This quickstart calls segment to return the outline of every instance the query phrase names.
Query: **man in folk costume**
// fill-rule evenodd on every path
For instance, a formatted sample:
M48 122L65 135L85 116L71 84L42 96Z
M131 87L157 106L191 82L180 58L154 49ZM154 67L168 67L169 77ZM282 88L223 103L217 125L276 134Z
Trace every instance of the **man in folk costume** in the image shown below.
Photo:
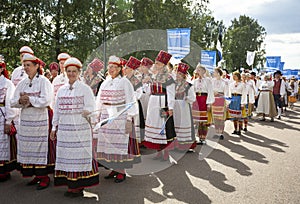
M283 81L281 77L282 75L281 71L277 70L273 75L274 76L274 80L273 94L275 103L277 110L278 116L277 114L277 119L281 119L281 115L282 113L284 96L286 93L285 84L284 79Z
M194 121L198 127L198 134L201 146L202 145L206 143L206 137L208 132L208 128L210 125L212 121L211 120L212 118L208 116L210 115L211 117L211 111L212 105L214 102L214 97L212 84L211 80L207 77L206 78L206 73L207 71L205 67L199 64L198 64L196 68L198 75L199 73L199 78L197 78L194 82L194 88L196 95L196 100L193 104L193 117Z
M163 161L169 161L169 150L174 148L174 142L176 135L174 125L173 112L175 101L175 82L172 76L169 74L166 66L170 59L172 55L162 50L161 50L155 59L155 63L153 68L156 73L153 77L150 87L151 93L149 100L146 122L144 146L148 148L157 150L157 154L153 159L159 159Z
M0 182L6 181L11 178L10 172L16 169L16 153L17 149L15 134L12 135L8 133L12 130L11 129L12 122L16 115L18 111L10 106L10 101L15 90L15 86L8 78L8 73L6 69L6 64L3 59L0 58L0 112L1 110L0 117Z
M20 62L21 60L22 65L14 69L14 70L11 75L11 80L16 87L18 83L23 79L28 77L25 71L24 70L23 63L22 63L22 59L24 54L27 53L34 55L34 51L29 47L28 46L25 46L21 47L19 51L20 53Z
M104 62L97 58L94 58L92 62L88 64L87 68L84 74L84 82L93 90L94 96L96 96L98 92L100 86L104 78L100 72L101 71L104 69Z
M64 65L65 61L69 58L70 58L70 55L66 53L60 53L57 58L59 62L60 74L54 79L52 83L54 88L54 99L52 103L52 107L54 106L55 102L56 95L59 88L65 84L69 83L68 82L68 79L65 72Z
M56 102L54 109L53 123L51 135L53 141L56 137L56 130L57 132L57 149L55 169L54 184L56 186L68 186L68 190L64 195L68 197L76 197L83 196L83 189L87 187L97 185L99 182L98 168L96 160L93 158L92 147L92 129L91 125L95 120L87 116L95 110L95 102L93 93L89 86L79 80L82 64L77 58L71 57L65 61L64 65L68 79L68 83L61 87L58 92Z
M53 95L53 89L49 80L41 74L40 63L37 57L30 54L24 54L23 59L23 66L28 78L23 79L17 86L11 101L11 107L19 108L21 109L20 118L20 123L18 131L18 150L17 159L21 166L21 172L24 177L36 176L33 180L28 183L28 185L34 185L38 183L37 190L40 190L48 187L50 180L47 173L52 173L54 168L50 158L53 158L53 153L49 145L49 131L50 127L48 111L48 107L51 103Z
M227 103L225 99L225 97L229 97L229 91L228 82L223 79L222 78L222 77L224 73L220 68L215 68L213 74L214 78L212 80L212 84L215 100L215 101L212 105L212 112L213 120L215 127L216 133L220 138L221 140L224 139L224 133L226 114L226 107Z
M177 68L176 81L175 79L176 84L176 88L175 101L173 117L174 117L174 123L176 135L176 148L181 151L186 151L194 149L197 145L195 136L195 132L192 115L191 105L196 99L196 97L193 86L187 80L188 71L189 67L186 63L179 63Z
M134 136L133 118L138 115L138 108L134 94L134 90L132 85L126 77L122 77L122 66L120 58L115 56L110 56L108 63L108 75L105 81L101 85L96 100L97 110L100 111L99 122L109 119L111 120L100 127L95 137L97 138L97 159L100 164L112 170L109 175L104 178L109 179L113 178L116 183L122 182L126 179L125 169L132 168L134 163L138 163L141 161L138 143Z
M140 61L134 57L131 56L128 60L124 68L124 73L126 77L131 83L133 86L135 94L135 97L137 101L139 109L139 113L134 119L135 129L136 139L139 141L140 146L144 139L145 129L145 125L143 111L140 99L143 93L142 87L143 85L141 81L135 75L137 70L140 66L141 65L141 61Z

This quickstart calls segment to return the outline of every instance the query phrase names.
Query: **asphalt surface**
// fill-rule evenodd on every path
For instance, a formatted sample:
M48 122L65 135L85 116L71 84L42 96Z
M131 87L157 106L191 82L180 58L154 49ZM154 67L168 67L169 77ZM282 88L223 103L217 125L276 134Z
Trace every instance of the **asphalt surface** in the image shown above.
M102 178L110 172L102 168L100 170L100 185L87 189L87 195L98 196L98 202L96 197L67 198L63 195L67 187L54 187L52 176L50 187L41 191L37 191L34 186L25 186L30 179L22 178L19 172L13 171L11 180L0 183L0 204L13 204L18 203L27 204L44 203L42 204L65 203L121 203L125 204L146 203L228 203L243 203L248 204L255 203L300 203L300 119L300 103L297 103L293 111L288 109L287 116L283 116L281 120L273 122L269 120L262 122L255 116L250 120L247 133L243 132L241 136L232 135L233 125L230 121L226 121L225 140L220 140L214 136L214 128L210 127L207 145L203 146L198 146L195 153L185 153L171 152L170 162L152 161L153 151L142 149L142 163L127 171L128 175L125 182L117 184L112 181Z

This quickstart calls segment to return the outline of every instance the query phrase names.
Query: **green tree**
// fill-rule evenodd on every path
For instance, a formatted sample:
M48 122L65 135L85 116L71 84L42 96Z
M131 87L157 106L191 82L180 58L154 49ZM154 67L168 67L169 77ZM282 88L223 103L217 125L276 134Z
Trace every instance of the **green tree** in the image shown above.
M246 63L246 55L247 51L256 51L256 55L253 67L263 63L265 51L262 45L264 41L266 34L265 28L258 24L257 20L256 20L242 14L237 20L236 18L230 23L232 23L225 34L225 37L223 43L223 54L228 70L234 71L242 67L252 69Z
M6 57L9 65L13 68L19 61L18 57L19 52L18 51L21 46L28 45L34 49L36 55L48 64L52 61L55 61L57 56L61 52L68 52L80 59L84 58L89 51L91 46L95 40L95 36L93 32L93 26L92 22L86 20L91 18L91 12L90 12L92 4L90 1L80 0L75 0L71 1L65 0L41 0L37 1L21 0L7 0L2 3L4 14L0 20L1 30L1 48L3 53Z

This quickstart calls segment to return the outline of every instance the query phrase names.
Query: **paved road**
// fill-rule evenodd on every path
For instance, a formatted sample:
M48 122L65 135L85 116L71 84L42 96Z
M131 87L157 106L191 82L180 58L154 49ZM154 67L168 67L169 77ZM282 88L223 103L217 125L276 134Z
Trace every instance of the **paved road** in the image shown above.
M36 191L34 187L24 186L30 179L22 179L18 172L13 172L12 179L4 183L0 183L0 203L5 204L66 203L160 203L248 203L300 203L300 122L300 104L298 103L293 111L288 111L288 116L282 117L282 120L261 122L255 117L251 120L248 129L249 131L241 136L234 136L230 134L233 130L231 122L227 121L225 139L220 142L214 135L214 128L210 128L208 145L202 147L198 145L196 153L183 154L172 151L171 158L172 164L152 160L151 150L143 150L143 163L128 172L129 176L124 183L116 184L111 180L104 180L103 176L107 174L108 170L100 169L100 185L86 190L99 196L99 202L94 198L76 198L70 199L63 196L67 188L59 187L53 187L53 181L49 188L42 191Z

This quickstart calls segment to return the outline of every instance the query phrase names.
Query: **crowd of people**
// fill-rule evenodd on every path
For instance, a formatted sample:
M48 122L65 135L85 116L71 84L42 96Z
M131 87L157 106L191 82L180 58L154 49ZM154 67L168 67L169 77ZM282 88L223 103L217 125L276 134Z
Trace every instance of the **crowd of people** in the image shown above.
M126 170L141 162L140 148L147 148L157 151L154 160L169 162L169 151L193 151L197 145L205 145L209 126L214 125L220 140L224 139L225 120L233 121L234 130L233 134L240 135L247 130L248 121L254 109L264 122L268 116L272 122L276 116L279 121L287 107L292 109L299 96L299 83L294 77L288 80L283 77L279 70L274 73L261 75L251 71L234 72L230 75L218 66L211 73L199 63L193 72L193 76L189 75L190 65L181 62L175 65L170 64L171 54L161 49L154 61L145 57L140 60L132 56L128 60L115 56L109 56L107 68L100 59L96 58L88 64L84 71L80 60L64 52L57 56L58 62L52 62L47 70L43 61L34 55L34 51L29 46L23 46L20 50L21 66L14 69L10 76L3 58L0 62L0 137L0 181L8 181L11 176L10 172L16 169L20 171L23 177L34 177L27 185L37 185L37 190L48 188L50 181L49 174L54 174L54 185L68 187L64 195L68 197L76 197L84 195L82 189L99 184L99 166L112 170L104 179L113 179L116 184L126 180Z

